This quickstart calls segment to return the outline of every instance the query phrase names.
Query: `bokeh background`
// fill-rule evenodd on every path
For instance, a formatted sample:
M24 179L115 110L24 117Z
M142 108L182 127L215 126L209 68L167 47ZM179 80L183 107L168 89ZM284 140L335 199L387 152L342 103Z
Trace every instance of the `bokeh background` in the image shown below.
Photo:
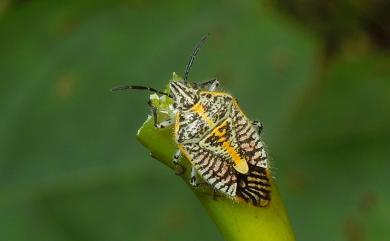
M190 75L191 80L200 81L218 77L224 90L237 97L249 117L263 121L265 127L263 136L272 159L273 173L279 186L298 240L311 241L372 241L390 240L390 57L389 53L390 41L389 0L326 1L293 0L195 1L144 1L138 0L100 1L0 0L0 241L119 241L223 240L216 228L190 190L172 172L150 157L148 151L136 141L135 133L149 113L146 103L149 95L143 92L113 94L108 91L113 85L127 83L147 85L163 89L174 70L181 75L195 43L208 31L212 35L198 56Z

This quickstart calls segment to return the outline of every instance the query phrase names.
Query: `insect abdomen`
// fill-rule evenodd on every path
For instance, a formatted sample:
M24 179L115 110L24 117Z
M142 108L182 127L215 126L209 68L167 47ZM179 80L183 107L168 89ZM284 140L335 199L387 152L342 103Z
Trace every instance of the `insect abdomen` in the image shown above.
M237 177L238 187L237 185L236 195L241 198L248 202L252 203L253 205L260 206L267 206L271 198L271 191L270 184L266 169L258 166L249 165L249 170L248 174L238 174Z

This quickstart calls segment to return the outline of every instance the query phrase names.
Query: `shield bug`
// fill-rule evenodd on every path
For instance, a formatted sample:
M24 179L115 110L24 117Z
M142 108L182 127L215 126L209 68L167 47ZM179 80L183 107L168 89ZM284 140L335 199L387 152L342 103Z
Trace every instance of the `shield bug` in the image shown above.
M267 156L260 135L263 125L257 121L250 121L243 112L234 97L224 92L216 90L219 84L217 79L210 80L202 83L194 83L187 80L193 61L208 35L205 35L195 47L185 70L184 78L180 80L172 80L169 84L169 88L167 92L160 91L151 87L128 85L114 87L111 91L127 90L131 89L146 90L171 98L173 103L169 108L169 118L159 123L157 119L157 109L149 101L155 128L164 128L174 125L174 138L178 146L178 150L173 156L173 162L178 166L182 154L190 161L192 167L190 183L194 186L198 186L198 175L215 190L235 200L243 200L257 206L264 206L269 205L271 194L269 166Z

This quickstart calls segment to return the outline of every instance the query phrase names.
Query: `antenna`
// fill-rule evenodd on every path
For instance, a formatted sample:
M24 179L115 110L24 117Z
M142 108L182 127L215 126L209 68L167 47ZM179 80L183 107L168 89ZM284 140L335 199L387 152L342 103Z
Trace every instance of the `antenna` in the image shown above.
M185 71L184 77L184 81L187 81L189 73L190 70L194 61L196 56L201 48L204 44L207 38L209 37L210 33L207 33L207 34L203 36L201 40L197 43L189 60L189 61L186 66Z
M125 91L133 89L138 90L145 90L160 94L165 95L171 98L174 98L170 94L157 90L153 88L144 86L128 85L122 85L120 86L116 86L111 89L112 92L121 91Z

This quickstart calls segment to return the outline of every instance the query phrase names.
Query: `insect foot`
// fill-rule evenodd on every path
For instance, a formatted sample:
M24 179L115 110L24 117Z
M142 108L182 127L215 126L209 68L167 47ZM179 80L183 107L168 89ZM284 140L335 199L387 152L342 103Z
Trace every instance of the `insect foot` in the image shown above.
M201 182L200 184L197 179L197 175L196 170L194 166L192 166L191 173L190 183L193 187L197 187L200 186Z
M256 128L259 134L261 134L263 129L263 125L260 121L254 120L253 122L252 120L252 125Z
M180 176L184 174L186 170L186 169L183 165L179 163L175 163L174 172L176 175Z

